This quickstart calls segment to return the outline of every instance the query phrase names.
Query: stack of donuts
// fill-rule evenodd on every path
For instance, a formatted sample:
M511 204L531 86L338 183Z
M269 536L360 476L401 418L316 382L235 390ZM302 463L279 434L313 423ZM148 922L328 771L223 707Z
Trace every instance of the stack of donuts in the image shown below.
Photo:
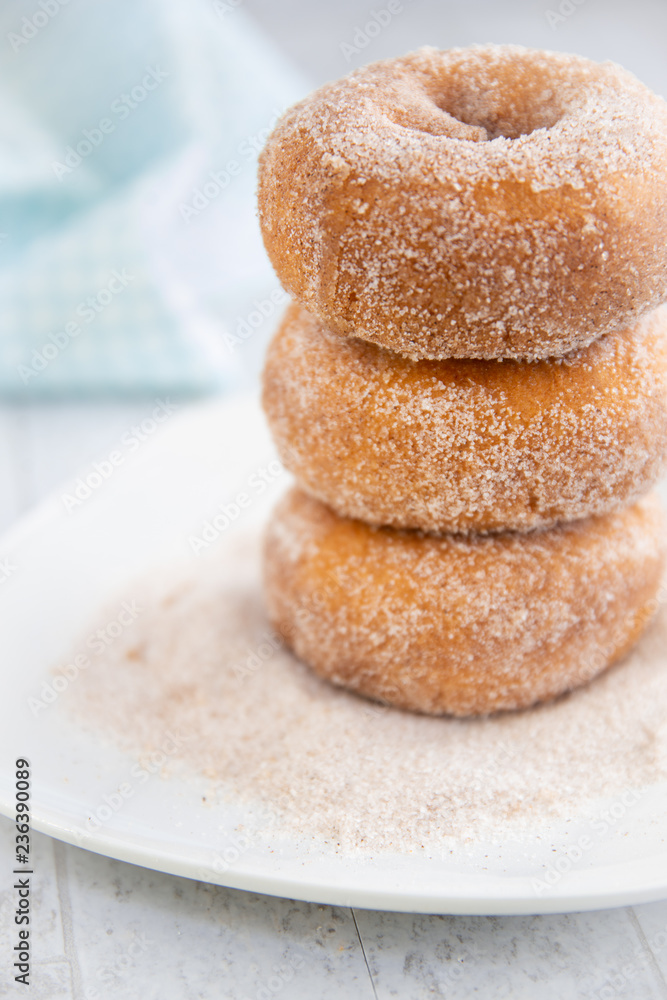
M420 712L463 716L530 706L587 682L629 650L659 605L666 542L661 507L651 489L664 470L667 440L667 104L617 65L513 46L478 46L441 52L430 48L368 66L316 92L282 116L260 159L259 212L265 246L281 281L293 299L268 351L262 400L279 453L298 483L275 510L265 541L265 586L270 618L299 657L322 676L374 699Z

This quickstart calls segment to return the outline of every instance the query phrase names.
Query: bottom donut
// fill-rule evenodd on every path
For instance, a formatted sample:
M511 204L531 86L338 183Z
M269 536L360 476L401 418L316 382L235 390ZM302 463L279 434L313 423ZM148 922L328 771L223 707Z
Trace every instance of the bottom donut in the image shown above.
M553 698L592 679L631 648L657 607L665 556L664 516L660 502L653 494L620 511L529 533L509 532L492 536L427 535L416 531L374 527L336 515L322 503L294 488L280 501L267 530L264 554L265 589L270 620L296 654L320 675L370 698L422 713L465 716L526 707Z

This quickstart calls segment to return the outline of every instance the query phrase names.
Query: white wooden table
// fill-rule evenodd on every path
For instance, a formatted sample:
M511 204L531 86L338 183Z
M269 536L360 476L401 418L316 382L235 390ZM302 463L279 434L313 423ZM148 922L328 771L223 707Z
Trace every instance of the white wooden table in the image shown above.
M307 904L208 885L131 866L34 834L35 865L33 984L29 991L11 981L9 955L13 946L14 895L9 862L12 824L0 819L0 996L29 996L35 1000L260 1000L274 996L292 1000L336 1000L340 998L410 998L557 1000L629 998L636 1000L667 999L667 902L592 913L529 917L455 917L384 913ZM90 403L0 408L0 529L4 529L24 510L98 456L105 454L128 428L149 413L152 402Z

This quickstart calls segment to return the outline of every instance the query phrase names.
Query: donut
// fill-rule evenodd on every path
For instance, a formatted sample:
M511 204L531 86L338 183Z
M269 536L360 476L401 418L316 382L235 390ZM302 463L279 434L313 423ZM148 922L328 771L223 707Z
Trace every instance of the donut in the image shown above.
M423 713L465 716L526 707L554 697L588 681L624 655L642 631L666 591L659 591L665 552L663 512L654 494L620 511L533 532L462 536L370 527L361 522L339 517L321 502L294 488L279 504L266 534L264 556L265 585L270 621L298 657L322 677L373 699Z
M667 453L667 305L658 308L631 328L609 334L561 359L533 362L468 360L414 361L367 342L330 333L302 306L291 304L269 348L263 376L263 405L281 459L303 488L341 514L373 524L433 531L489 531L507 528L525 530L613 510L645 493L662 474Z
M260 157L258 196L260 224L266 249L282 285L335 333L363 338L414 359L472 358L534 360L563 355L609 332L630 326L667 298L667 104L617 64L507 44L440 51L427 47L400 58L373 63L315 91L280 118Z

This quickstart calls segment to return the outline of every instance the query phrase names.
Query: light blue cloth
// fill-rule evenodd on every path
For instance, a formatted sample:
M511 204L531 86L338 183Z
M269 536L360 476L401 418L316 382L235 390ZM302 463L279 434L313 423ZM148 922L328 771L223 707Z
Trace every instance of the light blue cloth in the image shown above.
M212 391L234 379L239 361L228 345L224 320L244 315L278 287L261 245L255 207L256 155L276 115L305 92L306 84L260 34L235 0L43 0L39 5L10 0L0 10L0 34L8 41L0 69L0 393L6 397L115 393Z

